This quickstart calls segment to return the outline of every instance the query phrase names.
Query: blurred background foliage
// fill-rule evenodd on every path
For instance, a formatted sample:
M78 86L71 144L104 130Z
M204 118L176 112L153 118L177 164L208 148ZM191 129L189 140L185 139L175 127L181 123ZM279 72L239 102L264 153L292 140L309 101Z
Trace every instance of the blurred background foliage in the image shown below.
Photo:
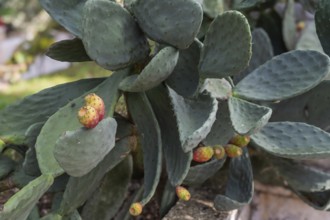
M47 48L53 43L58 40L57 35L61 38L72 38L64 29L51 19L45 11L41 7L38 0L0 0L0 109L17 100L25 96L55 85L83 78L98 77L109 75L109 71L104 70L92 62L62 65L58 68L49 68L44 66L51 66L57 63L49 62L48 58L41 61L40 68L36 67L34 68L40 71L34 71L34 73L29 75L29 67L35 62L37 58L42 59Z

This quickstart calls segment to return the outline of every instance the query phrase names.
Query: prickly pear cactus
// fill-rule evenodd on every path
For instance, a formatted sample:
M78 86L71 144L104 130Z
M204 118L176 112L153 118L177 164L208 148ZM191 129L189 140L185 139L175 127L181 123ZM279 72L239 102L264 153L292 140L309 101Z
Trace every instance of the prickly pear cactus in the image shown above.
M295 36L278 33L268 26L278 18L272 7L275 2L266 4L262 1L235 1L231 4L221 0L126 0L122 4L107 0L61 1L40 0L41 5L58 22L77 38L54 43L45 54L56 60L74 62L93 61L110 72L107 79L87 79L50 88L30 96L0 111L0 186L2 191L11 187L19 187L19 191L6 202L0 214L0 219L40 219L34 206L45 193L53 195L53 206L50 212L41 219L129 219L129 215L140 215L155 195L161 196L160 216L164 216L178 198L188 202L190 196L189 187L201 186L221 169L226 171L228 177L223 177L225 187L213 198L217 210L226 211L237 209L249 203L253 195L253 171L261 170L265 166L271 166L303 200L321 210L330 210L330 174L302 164L301 159L330 158L330 135L327 131L330 124L328 96L330 86L327 76L330 71L329 44L330 4L324 0L319 1L315 17L315 25L324 53L313 50L292 50ZM125 118L114 111L121 95L125 98L128 114ZM284 20L285 31L292 23L292 5L288 5ZM140 190L127 194L133 178L141 184ZM14 151L24 159L12 158L8 151ZM259 11L260 17L250 16L249 11ZM284 39L290 47L283 49Z

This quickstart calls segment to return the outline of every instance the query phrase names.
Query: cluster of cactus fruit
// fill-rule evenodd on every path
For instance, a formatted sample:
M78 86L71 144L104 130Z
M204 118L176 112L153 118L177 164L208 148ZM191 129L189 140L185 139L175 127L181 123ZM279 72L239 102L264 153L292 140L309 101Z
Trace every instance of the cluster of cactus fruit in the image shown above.
M326 0L320 0L316 8L308 0L300 1L315 17L314 29L305 28L306 33L302 33L301 42L294 44L295 38L289 32L296 29L294 10L294 1L288 0L283 20L273 8L276 1L172 0L126 0L122 4L108 0L40 0L41 5L56 20L77 38L57 42L49 48L46 54L56 60L74 62L93 61L110 72L108 78L86 79L53 87L30 96L0 111L0 173L2 192L9 182L20 190L5 203L0 214L0 219L6 220L13 219L128 219L130 214L134 216L142 214L144 206L157 194L160 198L160 215L164 216L177 200L176 196L185 201L189 200L191 196L187 188L201 185L224 169L228 175L223 178L225 190L214 196L214 207L221 211L238 209L249 203L253 195L253 175L261 181L266 181L261 170L269 170L273 179L269 180L290 188L307 203L321 210L330 210L330 174L309 166L306 160L330 157L330 134L324 131L329 128L330 118L328 112L330 83L327 79L330 69L330 50L329 37L330 3ZM36 204L45 193L53 194L52 209L47 215L40 218ZM132 178L141 179L143 187L131 194L127 194ZM115 112L116 106L123 95L127 109L127 117ZM310 42L319 41L319 48ZM260 12L258 17L252 15L254 11Z
M206 162L212 159L213 155L216 159L220 160L227 156L230 158L233 158L241 156L243 152L242 148L247 146L248 145L250 141L250 137L237 134L231 139L230 140L228 144L224 146L219 145L211 146L200 146L195 149L193 153L193 161L201 163Z
M92 94L88 94L85 98L85 106L81 107L78 113L78 119L79 121L84 127L89 128L93 128L104 118L105 112L105 106L103 100L98 96L94 93L90 93Z

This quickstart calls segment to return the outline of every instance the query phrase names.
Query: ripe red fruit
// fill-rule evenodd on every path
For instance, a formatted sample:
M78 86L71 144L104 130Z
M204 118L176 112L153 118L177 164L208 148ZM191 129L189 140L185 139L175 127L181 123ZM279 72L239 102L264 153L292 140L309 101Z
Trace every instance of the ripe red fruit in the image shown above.
M80 109L78 112L78 118L79 122L87 128L93 128L98 124L99 120L99 115L98 113L93 107L89 106L85 106L81 108Z
M105 112L105 105L101 97L100 97L94 93L89 93L85 98L85 104L94 108L98 112L99 116L99 121L100 121L104 118Z
M195 151L194 149L193 156L193 160L200 163L205 162L209 160L213 157L214 153L213 148L209 146L204 146L202 147L198 147Z

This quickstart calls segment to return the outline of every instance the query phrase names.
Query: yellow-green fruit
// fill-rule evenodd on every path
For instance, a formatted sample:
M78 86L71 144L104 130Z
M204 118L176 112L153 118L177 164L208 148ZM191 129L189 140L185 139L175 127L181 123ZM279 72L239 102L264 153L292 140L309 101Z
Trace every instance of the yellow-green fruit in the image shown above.
M191 197L191 195L189 191L185 188L181 186L177 186L176 189L176 193L179 199L180 199L184 201L189 201Z
M2 151L5 147L5 142L0 139L0 152L2 152Z
M235 145L239 147L244 147L248 145L250 141L250 137L248 136L239 135L235 135L229 142L231 144Z
M99 120L99 115L95 109L93 107L89 106L83 106L78 112L78 119L79 121L84 127L89 128L93 128L98 124Z
M99 115L99 121L103 119L105 114L105 105L101 97L100 97L94 93L89 93L85 98L85 104L88 106L90 106L97 110L97 111Z
M204 146L202 147L198 147L195 151L194 149L193 156L193 160L196 162L201 162L199 163L205 162L209 160L213 157L214 153L213 148L209 146Z
M219 160L224 158L226 154L224 147L220 145L215 145L214 147L213 145L214 156L216 159L220 159Z
M225 151L228 157L233 158L241 156L243 152L242 150L243 149L237 146L232 144L227 144L229 145L225 145Z
M141 203L137 202L135 203L134 203L130 206L129 211L132 216L137 216L141 214L143 210L143 207Z

